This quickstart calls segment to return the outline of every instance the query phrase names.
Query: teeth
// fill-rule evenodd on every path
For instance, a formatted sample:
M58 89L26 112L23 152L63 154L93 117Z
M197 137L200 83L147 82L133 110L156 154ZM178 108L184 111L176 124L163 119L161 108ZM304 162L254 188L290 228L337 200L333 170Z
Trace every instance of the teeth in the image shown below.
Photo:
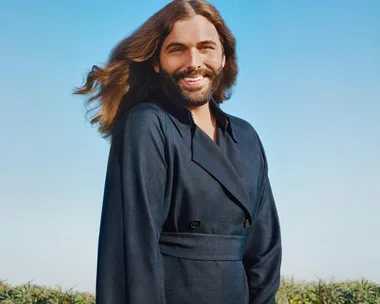
M203 79L203 76L199 76L195 78L184 78L184 80L190 82L194 82L199 81Z

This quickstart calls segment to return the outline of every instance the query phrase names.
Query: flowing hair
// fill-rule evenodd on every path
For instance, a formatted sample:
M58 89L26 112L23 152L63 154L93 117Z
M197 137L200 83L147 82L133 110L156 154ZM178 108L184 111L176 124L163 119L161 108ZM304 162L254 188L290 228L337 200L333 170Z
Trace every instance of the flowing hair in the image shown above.
M100 133L106 138L111 137L114 124L122 112L143 101L152 92L156 89L158 84L157 75L153 70L153 62L159 57L158 53L165 38L169 35L175 22L197 15L207 18L217 29L226 59L219 85L214 93L214 97L219 104L225 100L229 99L232 93L231 88L235 84L237 75L236 42L234 37L216 8L204 0L174 0L152 16L133 33L118 43L111 52L107 63L102 67L94 65L92 69L88 74L85 84L81 87L74 89L74 94L85 95L89 96L86 102L87 106L98 100L98 105L94 108L99 110L91 120L91 124L98 124Z

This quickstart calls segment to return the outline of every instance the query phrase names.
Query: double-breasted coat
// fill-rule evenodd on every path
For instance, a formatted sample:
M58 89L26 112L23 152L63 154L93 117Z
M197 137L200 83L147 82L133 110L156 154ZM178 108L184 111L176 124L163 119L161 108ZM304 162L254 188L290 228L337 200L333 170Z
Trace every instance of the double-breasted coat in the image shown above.
M104 193L99 238L96 291L97 304L253 304L275 303L275 295L279 285L282 248L278 216L268 177L267 163L263 147L255 130L248 122L223 112L214 100L209 102L217 120L217 141L215 142L194 123L191 112L161 94L157 94L124 113L115 126L111 144Z

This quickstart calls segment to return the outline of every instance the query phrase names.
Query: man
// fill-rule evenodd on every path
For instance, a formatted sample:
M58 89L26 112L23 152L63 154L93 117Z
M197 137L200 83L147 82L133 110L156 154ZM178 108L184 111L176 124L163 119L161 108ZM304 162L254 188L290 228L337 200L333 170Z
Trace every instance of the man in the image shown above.
M274 303L280 279L281 249L279 221L268 177L268 171L264 150L256 133L247 121L226 114L218 107L222 101L228 99L237 74L235 39L214 7L203 0L181 0L172 2L154 15L131 35L119 43L113 51L107 64L102 68L95 66L88 76L85 86L76 90L77 94L93 94L89 101L100 99L100 111L92 122L99 123L101 132L112 139L106 179L99 239L96 295L98 303L127 304L247 304Z

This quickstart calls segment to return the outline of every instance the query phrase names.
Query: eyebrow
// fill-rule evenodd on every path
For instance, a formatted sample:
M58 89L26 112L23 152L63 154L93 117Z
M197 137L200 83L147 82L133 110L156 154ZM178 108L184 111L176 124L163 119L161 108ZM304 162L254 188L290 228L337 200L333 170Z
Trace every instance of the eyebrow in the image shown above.
M181 47L185 46L185 44L178 42L173 42L169 44L168 44L165 49L167 50L172 47ZM217 45L214 41L210 40L205 40L200 42L199 43L198 41L197 46L200 45L212 45L217 46Z

